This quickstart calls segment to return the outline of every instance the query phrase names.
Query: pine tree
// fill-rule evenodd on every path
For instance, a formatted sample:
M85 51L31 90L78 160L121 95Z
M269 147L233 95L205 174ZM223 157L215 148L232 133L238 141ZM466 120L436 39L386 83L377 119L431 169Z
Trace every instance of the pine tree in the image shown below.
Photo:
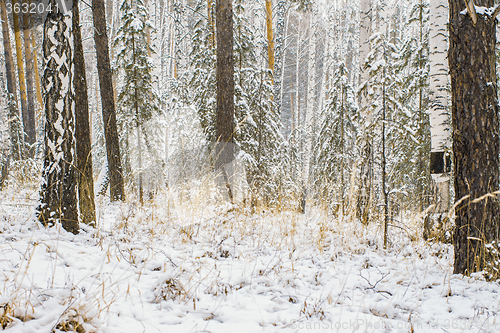
M190 70L185 73L183 80L187 85L189 92L189 96L192 96L191 101L198 113L202 127L208 142L216 142L215 132L216 88L216 51L211 40L212 36L210 33L210 22L205 19L206 1L200 0L195 8L195 12L198 18L193 27L192 40L192 48L190 54L191 63ZM182 96L184 91L179 91L178 95Z
M238 146L245 154L245 166L252 196L251 202L252 206L259 202L265 205L273 205L277 203L276 191L273 183L276 176L272 170L278 162L276 154L283 140L280 130L279 117L272 104L272 74L271 70L259 68L258 55L259 46L256 40L256 31L252 27L246 15L247 11L242 0L237 0L235 4L234 26L235 38L234 52L235 56L235 99L236 103L235 112L237 124L235 131L235 139ZM262 49L267 47L263 44Z
M72 18L74 50L74 72L73 81L75 105L75 118L76 128L75 132L76 146L76 156L78 187L78 195L81 221L86 224L96 226L96 220L94 196L94 188L92 158L89 118L89 110L86 74L80 24L79 5L79 0L74 0L73 4L74 8Z
M430 131L429 116L427 112L429 105L429 5L425 0L420 0L415 3L411 9L407 26L409 29L414 23L418 32L417 36L411 38L411 48L410 53L406 56L410 58L406 80L404 85L407 90L412 106L416 111L414 114L414 121L416 125L416 138L418 141L417 149L418 153L413 161L417 166L415 173L412 179L416 182L415 186L418 203L418 210L423 211L428 202L427 195L429 193L430 177L429 162L430 140Z
M316 196L320 201L324 201L332 210L340 209L341 214L345 216L345 209L348 204L347 199L351 168L354 161L354 153L353 146L356 136L356 128L355 119L357 110L354 98L354 91L348 81L348 74L345 65L342 61L333 76L327 96L325 107L322 111L320 129L314 149L317 161L314 171L314 175Z
M124 0L119 8L122 14L121 23L114 45L122 47L117 56L118 68L124 72L123 86L117 98L120 105L119 121L122 128L129 133L132 128L136 129L138 163L139 167L139 201L143 203L142 168L142 161L143 157L142 146L143 128L145 123L152 118L154 114L159 112L159 100L153 85L153 65L149 55L154 52L148 41L148 29L153 29L143 0Z
M474 4L467 7L467 15L462 15L466 7L462 1L449 0L450 16L450 40L448 56L450 72L452 99L453 157L458 162L454 164L455 212L455 222L454 245L455 251L454 274L469 274L482 270L486 262L485 245L499 239L499 203L496 197L482 197L498 190L499 168L499 127L495 64L496 21L492 10L476 11ZM475 0L476 5L492 9L494 0Z

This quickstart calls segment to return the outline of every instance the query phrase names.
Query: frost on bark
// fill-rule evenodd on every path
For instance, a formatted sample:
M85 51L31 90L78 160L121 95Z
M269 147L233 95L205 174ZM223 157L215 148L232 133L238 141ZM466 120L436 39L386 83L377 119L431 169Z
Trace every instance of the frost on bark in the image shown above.
M499 128L495 65L496 19L491 17L491 8L494 4L494 0L475 0L477 12L470 16L465 10L465 3L460 0L449 0L450 28L450 40L448 56L451 82L451 105L454 164L454 183L456 203L454 244L455 252L454 273L469 274L483 269L485 262L484 252L485 244L498 239L499 235L498 199L492 197L474 200L498 189L499 167ZM475 25L471 17L478 17Z
M55 222L60 222L65 230L77 234L79 229L77 207L76 186L74 120L74 102L72 88L73 60L72 47L73 39L71 29L72 17L68 14L63 14L57 9L49 13L45 19L43 31L43 53L45 66L43 75L44 107L46 120L44 134L45 149L41 191L41 203L37 210L39 220L45 225L51 225ZM55 4L56 0L50 0L52 8L56 8Z
M447 90L448 78L448 65L447 58L448 34L447 30L448 16L448 8L446 0L431 0L430 7L429 48L430 52L429 56L430 70L429 74L430 106L431 144L431 174L434 185L434 204L436 204L436 212L447 212L449 209L449 177L446 173L449 167L449 159L445 161L445 149L449 144L449 133L447 129L449 123L448 106L448 94Z
M5 61L8 101L8 108L9 112L8 116L9 126L9 131L11 142L11 157L15 160L21 160L21 150L20 146L21 140L20 135L21 131L20 127L18 107L16 85L14 69L14 65L10 40L8 23L7 12L5 1L0 1L3 38L3 42Z
M360 64L359 101L358 99L361 119L360 138L360 152L361 156L360 167L360 186L358 195L357 212L358 218L364 223L368 223L369 213L369 204L371 193L372 153L372 143L370 139L371 124L373 116L369 107L368 94L368 90L367 85L370 78L369 69L365 67L365 62L371 50L370 45L370 39L372 31L372 11L371 0L361 0L360 11L361 20L359 46L360 50Z
M275 48L275 59L273 76L274 82L274 93L273 98L275 105L277 114L280 114L281 110L282 96L283 65L284 60L285 36L285 24L286 8L286 4L285 0L278 0L276 13L277 17L276 23Z

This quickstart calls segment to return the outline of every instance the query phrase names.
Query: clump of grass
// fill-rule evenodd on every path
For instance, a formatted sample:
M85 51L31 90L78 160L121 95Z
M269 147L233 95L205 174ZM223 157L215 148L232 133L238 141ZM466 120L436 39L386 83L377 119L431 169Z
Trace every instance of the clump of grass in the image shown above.
M484 246L485 256L484 254L485 262L483 272L484 277L489 281L495 281L500 279L500 242L492 242Z
M91 323L92 319L87 317L79 312L76 308L70 308L60 318L54 329L52 331L53 333L62 332L68 332L87 333L94 332L93 326Z
M185 291L178 278L174 276L166 276L159 280L162 281L155 287L154 292L155 297L153 303L160 303L161 301L174 300L179 300L187 296Z
M12 308L9 302L7 302L3 304L0 304L0 327L4 330L10 327L12 324L14 320Z

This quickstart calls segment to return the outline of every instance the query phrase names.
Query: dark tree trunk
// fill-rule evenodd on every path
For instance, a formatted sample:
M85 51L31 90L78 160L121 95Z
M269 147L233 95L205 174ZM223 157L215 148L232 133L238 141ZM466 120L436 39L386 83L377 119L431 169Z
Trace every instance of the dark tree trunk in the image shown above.
M110 186L110 194L111 200L125 200L120 150L119 147L119 140L117 128L114 94L112 80L112 75L110 63L108 38L106 28L106 22L104 0L92 0L92 6L94 29L94 35L100 88L105 138Z
M20 126L19 117L17 96L15 76L14 69L14 65L10 40L8 22L5 1L0 1L3 38L3 42L7 83L9 119L9 128L11 143L11 155L14 160L20 160L21 156L20 141L21 143L20 132Z
M46 121L44 134L45 150L44 164L42 173L41 204L38 208L38 215L40 222L47 226L59 221L65 230L76 234L79 230L77 206L76 187L77 180L75 166L74 111L72 87L72 77L73 73L71 35L71 17L55 9L47 15L44 23L43 38L43 53L45 66L43 75L44 105ZM55 0L49 0L53 8L57 8ZM64 63L60 59L65 59Z
M25 56L26 78L27 108L26 121L25 126L26 142L29 146L28 156L34 156L34 149L33 145L36 141L35 109L35 99L34 76L34 63L31 45L31 18L29 13L22 14L23 20L23 32ZM29 6L29 0L23 0L22 3Z
M216 76L217 84L217 103L216 126L216 155L215 168L221 172L227 187L229 197L232 202L232 192L229 183L229 176L223 167L233 160L235 151L234 146L234 69L233 46L233 19L232 0L217 0L216 2L217 68Z
M461 0L449 0L450 20L450 42L448 58L451 78L452 98L452 117L453 141L455 202L467 196L456 208L454 244L455 252L454 273L468 274L481 270L484 264L484 245L493 240L498 239L498 202L496 198L487 198L474 203L473 200L498 189L499 167L499 131L495 65L496 20L484 14L477 14L477 23L474 25L469 15L460 14L465 8L465 2ZM476 6L493 7L494 0L475 0Z
M93 170L92 163L91 144L89 119L88 96L85 65L81 34L78 5L79 0L74 0L73 5L73 19L74 45L74 74L73 83L75 94L75 120L76 126L75 130L77 161L78 183L78 192L80 212L83 223L95 226L96 219L95 210L94 193Z

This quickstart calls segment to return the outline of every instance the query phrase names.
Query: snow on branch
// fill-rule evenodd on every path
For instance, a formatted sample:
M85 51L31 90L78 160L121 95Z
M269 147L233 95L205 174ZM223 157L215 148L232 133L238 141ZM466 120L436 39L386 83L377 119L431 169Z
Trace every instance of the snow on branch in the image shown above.
M474 26L476 25L477 21L477 17L476 8L473 1L475 0L465 0L467 9L467 11L469 14L472 20Z

